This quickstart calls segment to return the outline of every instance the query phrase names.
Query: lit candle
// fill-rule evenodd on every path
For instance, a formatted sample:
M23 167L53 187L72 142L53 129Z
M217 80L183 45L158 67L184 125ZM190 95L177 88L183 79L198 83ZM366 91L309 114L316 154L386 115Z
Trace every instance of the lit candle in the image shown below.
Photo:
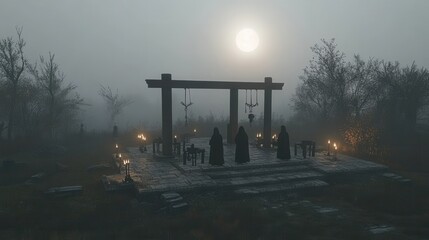
M327 156L330 156L330 141L328 138L328 145Z
M195 129L192 131L195 133L198 131Z

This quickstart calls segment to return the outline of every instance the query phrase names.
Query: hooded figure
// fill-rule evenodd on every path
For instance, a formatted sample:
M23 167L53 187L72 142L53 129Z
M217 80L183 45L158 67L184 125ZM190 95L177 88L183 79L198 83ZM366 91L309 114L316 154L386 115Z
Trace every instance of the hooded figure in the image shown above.
M277 158L282 159L287 159L287 160L291 158L289 142L289 136L286 130L286 128L285 126L281 126L281 130L278 137L277 142L277 147L278 145L277 152Z
M214 131L209 143L210 145L210 150L209 163L212 165L216 165L220 166L224 164L223 145L223 141L222 136L221 136L217 127L216 128L215 126Z
M115 124L113 127L113 137L116 138L118 137L118 126Z
M235 156L235 160L237 163L241 163L250 162L249 151L248 137L243 127L241 126L235 138L236 147Z

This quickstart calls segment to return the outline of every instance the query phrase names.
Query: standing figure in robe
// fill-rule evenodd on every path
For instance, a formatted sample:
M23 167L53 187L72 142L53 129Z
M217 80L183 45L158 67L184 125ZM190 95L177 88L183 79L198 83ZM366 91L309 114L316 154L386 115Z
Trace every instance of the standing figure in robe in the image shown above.
M236 146L235 155L235 162L238 163L243 163L248 162L250 161L249 152L249 148L248 137L243 127L241 125L235 139Z
M221 136L217 127L216 128L215 126L214 131L209 143L210 145L210 149L209 164L214 165L221 166L224 164L223 145L223 141L222 136Z
M286 132L286 128L283 124L283 126L281 126L281 130L278 136L277 143L277 158L282 159L288 160L291 159L290 149L289 142L289 135L287 131Z

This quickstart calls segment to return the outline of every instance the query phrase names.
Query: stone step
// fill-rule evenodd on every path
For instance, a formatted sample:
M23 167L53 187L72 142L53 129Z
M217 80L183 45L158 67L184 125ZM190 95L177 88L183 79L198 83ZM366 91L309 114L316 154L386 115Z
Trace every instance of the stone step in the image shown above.
M168 207L168 212L171 214L175 214L186 211L189 207L189 204L185 202L180 203L176 204L175 204Z
M321 180L316 179L314 180L307 180L297 181L279 184L273 184L262 186L251 186L243 188L238 189L234 191L235 194L246 195L252 195L268 193L281 192L292 192L312 189L321 187L325 187L329 185L329 184Z
M282 173L272 174L260 176L242 177L226 178L220 179L216 179L216 184L225 188L237 188L245 186L252 186L273 184L280 183L298 181L315 179L324 177L324 175L320 173L313 171L306 171L304 172Z
M271 174L280 173L294 172L307 171L311 168L307 165L293 165L291 166L285 166L269 167L267 168L263 166L260 166L260 168L240 169L225 169L225 171L219 171L207 173L207 175L214 179L229 178L236 177L255 176Z
M223 171L228 170L240 170L249 169L270 168L276 168L284 166L310 165L312 161L306 160L291 160L285 161L287 160L283 161L280 161L272 163L261 163L259 164L247 163L240 165L231 166L225 167L210 167L201 169L202 172L209 174L213 172Z

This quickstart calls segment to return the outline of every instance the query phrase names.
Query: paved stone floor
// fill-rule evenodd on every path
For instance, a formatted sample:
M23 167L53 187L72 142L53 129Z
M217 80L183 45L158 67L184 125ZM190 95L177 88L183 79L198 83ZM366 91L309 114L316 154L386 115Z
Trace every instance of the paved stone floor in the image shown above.
M176 191L196 189L206 189L231 186L246 186L254 184L282 184L286 181L295 180L313 180L293 185L296 186L307 186L313 182L317 186L325 185L319 180L314 181L315 178L322 179L326 175L341 173L358 173L372 171L384 171L385 166L367 161L343 155L338 155L336 160L321 153L316 154L316 156L304 159L299 155L287 161L277 159L275 150L258 148L254 145L250 145L249 150L251 162L243 164L236 164L234 160L235 145L224 144L224 154L225 162L224 166L212 166L208 164L209 154L209 138L190 139L196 148L205 148L205 163L201 164L199 157L197 161L197 166L192 166L189 160L185 166L181 157L171 158L164 158L153 155L150 146L147 153L140 153L137 147L129 147L123 156L130 159L131 176L139 193L147 193L169 191ZM122 168L121 174L106 176L110 183L120 182L124 177ZM276 186L267 186L272 189Z

